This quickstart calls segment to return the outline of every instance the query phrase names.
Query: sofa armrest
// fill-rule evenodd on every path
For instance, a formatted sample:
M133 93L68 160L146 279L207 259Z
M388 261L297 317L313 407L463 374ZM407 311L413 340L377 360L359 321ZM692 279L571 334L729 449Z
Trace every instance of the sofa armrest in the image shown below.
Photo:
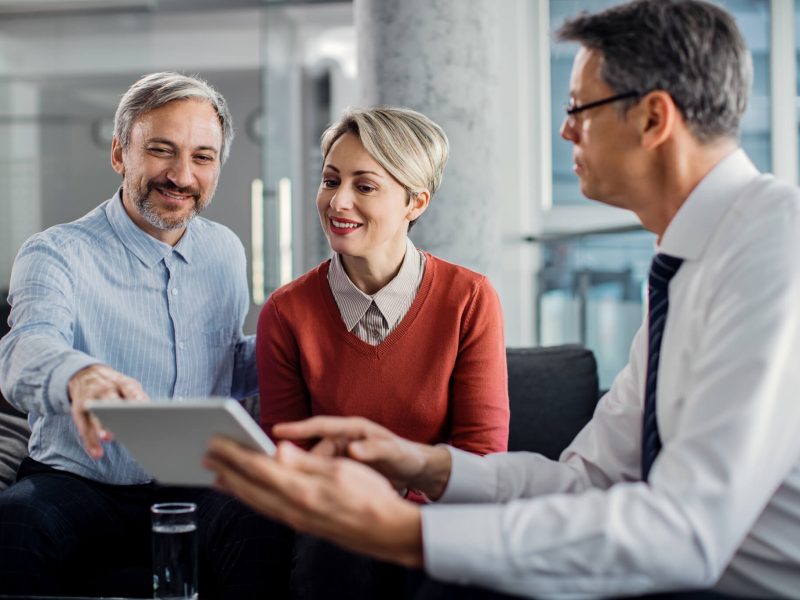
M30 431L26 418L19 416L0 412L0 490L4 489L15 480L17 470L22 460L27 454L27 448Z

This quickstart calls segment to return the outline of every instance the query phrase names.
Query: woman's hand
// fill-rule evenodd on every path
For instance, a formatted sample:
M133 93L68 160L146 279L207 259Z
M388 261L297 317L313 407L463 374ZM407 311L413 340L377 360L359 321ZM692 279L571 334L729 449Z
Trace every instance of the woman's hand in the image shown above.
M444 448L427 446L401 438L382 426L361 417L342 417L318 416L302 421L277 425L272 429L275 437L297 441L313 439L320 439L311 452L319 456L346 456L371 467L390 480L395 489L417 489L433 499L440 497L449 479L451 460L449 452Z
M205 466L216 473L215 488L237 497L257 511L287 524L299 531L325 538L352 550L408 566L421 567L422 561L421 519L418 507L401 499L384 478L372 470L346 458L315 455L286 442L280 443L275 458L246 448L228 439L217 437L212 442L204 462Z

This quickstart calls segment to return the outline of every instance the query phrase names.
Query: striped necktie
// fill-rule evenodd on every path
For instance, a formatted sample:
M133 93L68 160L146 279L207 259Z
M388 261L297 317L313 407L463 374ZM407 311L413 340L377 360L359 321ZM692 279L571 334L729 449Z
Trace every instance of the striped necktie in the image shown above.
M650 470L661 448L661 443L656 416L656 391L661 343L669 305L668 290L670 281L677 272L684 259L658 253L654 258L650 270L648 292L649 300L648 323L648 356L646 378L642 446L642 480L647 482Z

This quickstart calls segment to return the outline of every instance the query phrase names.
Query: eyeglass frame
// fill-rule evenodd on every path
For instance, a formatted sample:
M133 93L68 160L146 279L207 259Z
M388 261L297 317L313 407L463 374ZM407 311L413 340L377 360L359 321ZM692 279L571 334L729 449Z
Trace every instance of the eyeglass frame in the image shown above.
M614 95L584 104L576 106L570 106L569 104L565 104L564 108L566 113L567 119L574 122L575 116L584 111L614 102L635 98L639 98L645 95L644 93L637 91L630 91Z

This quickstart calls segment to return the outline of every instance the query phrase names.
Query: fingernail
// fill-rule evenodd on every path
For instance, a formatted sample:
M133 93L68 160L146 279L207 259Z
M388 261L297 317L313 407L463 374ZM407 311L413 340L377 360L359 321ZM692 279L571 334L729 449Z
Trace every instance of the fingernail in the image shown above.
M281 454L285 456L290 458L296 456L298 453L298 449L295 445L290 442L285 441L280 443L279 447L280 447Z

